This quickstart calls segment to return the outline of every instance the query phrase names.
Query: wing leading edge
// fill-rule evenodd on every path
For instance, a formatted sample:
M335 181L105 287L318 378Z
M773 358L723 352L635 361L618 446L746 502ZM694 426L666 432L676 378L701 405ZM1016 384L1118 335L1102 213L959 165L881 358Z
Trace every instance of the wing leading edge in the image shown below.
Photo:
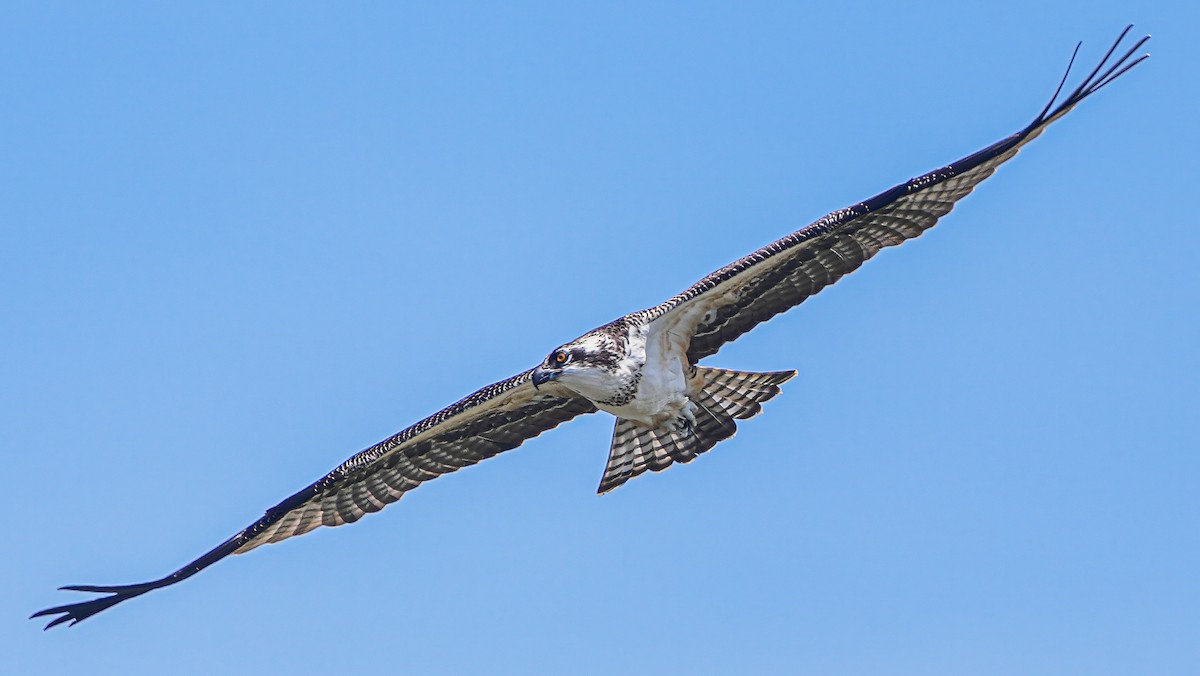
M424 482L492 457L579 415L597 411L592 402L551 384L535 390L530 380L531 370L481 389L454 404L348 459L322 478L267 510L263 517L202 556L161 579L137 584L108 586L72 585L60 589L108 594L103 597L41 610L31 617L57 616L47 624L46 629L69 621L72 625L126 600L182 581L231 554L242 554L264 544L273 543L308 532L320 526L337 526L351 523L400 499L406 492Z
M1082 101L1148 57L1133 55L1150 37L1143 37L1111 65L1109 61L1132 27L1125 30L1091 74L1057 106L1066 75L1052 99L1032 123L1019 132L961 160L834 213L715 272L661 305L639 314L691 335L688 355L693 364L765 320L796 305L858 267L881 249L919 236L1023 146ZM126 600L180 582L231 554L239 554L325 526L348 524L395 501L421 483L494 456L575 417L598 410L590 401L553 386L534 389L528 371L481 389L440 412L351 457L327 475L268 510L263 517L202 556L163 578L138 584L109 586L71 585L61 589L106 594L101 598L44 609L31 617L53 617L45 629L67 622L74 624Z
M723 346L768 319L795 306L856 269L881 250L919 236L932 227L980 183L1052 123L1149 56L1132 56L1150 37L1141 38L1111 64L1110 59L1133 27L1128 25L1089 76L1059 103L1059 98L1079 49L1078 44L1055 94L1037 117L1024 129L958 161L901 184L860 203L835 212L711 274L677 296L647 311L652 318L676 334L692 336L687 353L692 364L715 353Z

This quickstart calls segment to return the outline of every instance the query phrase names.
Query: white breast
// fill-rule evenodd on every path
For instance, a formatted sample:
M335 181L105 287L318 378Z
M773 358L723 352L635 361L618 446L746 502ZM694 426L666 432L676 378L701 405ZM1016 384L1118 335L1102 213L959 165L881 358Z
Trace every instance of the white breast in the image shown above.
M663 332L653 330L652 326L631 327L628 337L629 366L635 368L640 366L641 373L635 396L628 403L618 406L605 406L598 403L598 407L620 417L636 421L652 427L657 427L669 420L674 420L687 403L685 370L686 360L683 350Z

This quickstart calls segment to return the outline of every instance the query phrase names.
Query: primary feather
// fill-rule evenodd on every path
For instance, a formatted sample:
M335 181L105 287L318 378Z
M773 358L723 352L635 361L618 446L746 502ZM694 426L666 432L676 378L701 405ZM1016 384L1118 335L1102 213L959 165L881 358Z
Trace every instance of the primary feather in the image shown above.
M697 367L697 362L771 317L803 302L884 249L921 235L1049 125L1146 58L1132 56L1149 38L1142 38L1115 60L1111 58L1129 32L1128 26L1092 73L1060 101L1062 85L1039 115L1022 130L964 158L825 217L722 268L660 305L622 317L554 350L542 365L484 388L345 461L328 474L265 512L264 516L202 556L161 579L137 584L112 586L74 585L62 589L107 594L99 598L48 608L32 616L52 618L47 627L78 622L126 600L181 581L224 558L327 526L349 524L396 501L419 484L506 451L579 415L605 410L618 417L600 492L611 490L647 470L661 470L676 462L688 462L735 432L735 421L756 414L794 371L758 374Z

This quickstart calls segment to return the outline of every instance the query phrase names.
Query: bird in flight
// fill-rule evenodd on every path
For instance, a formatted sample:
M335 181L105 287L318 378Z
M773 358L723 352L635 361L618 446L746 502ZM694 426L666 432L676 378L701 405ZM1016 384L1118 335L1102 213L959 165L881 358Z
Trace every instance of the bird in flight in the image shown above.
M326 526L349 524L394 502L420 484L511 449L577 416L604 410L616 417L609 455L598 491L605 494L648 470L661 471L675 463L687 463L736 432L736 420L752 418L796 371L749 373L697 364L757 325L811 297L882 250L923 234L1002 164L1078 104L1148 57L1134 55L1150 36L1139 39L1117 59L1112 58L1131 29L1125 28L1103 59L1078 86L1059 101L1079 45L1053 97L1031 123L1014 134L950 164L833 213L710 274L663 304L623 316L551 351L540 365L484 388L346 460L328 474L266 511L265 515L202 556L162 578L129 586L71 585L61 589L105 595L40 611L31 617L52 617L46 629L67 622L74 624L126 600L183 581L220 560Z

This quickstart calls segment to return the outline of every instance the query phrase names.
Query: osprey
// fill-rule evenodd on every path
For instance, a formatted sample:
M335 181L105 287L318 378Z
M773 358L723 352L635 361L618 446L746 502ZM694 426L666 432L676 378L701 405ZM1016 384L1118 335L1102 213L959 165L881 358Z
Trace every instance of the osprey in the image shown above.
M1088 77L1059 103L1078 45L1054 97L1024 129L969 156L827 216L711 274L678 295L657 306L621 317L553 350L540 365L478 391L345 461L325 476L266 511L264 516L199 558L163 578L139 584L111 586L73 585L61 589L106 594L98 598L38 611L32 617L53 616L46 629L68 621L73 624L124 601L186 579L223 558L327 526L342 526L383 508L422 483L504 452L577 416L603 410L617 417L608 459L598 490L602 494L649 470L660 471L675 463L686 463L736 432L736 420L753 417L796 371L754 373L701 366L697 363L764 321L795 306L858 267L881 250L919 236L1047 126L1149 56L1132 56L1150 37L1143 37L1111 64L1110 60L1133 26L1127 27Z

